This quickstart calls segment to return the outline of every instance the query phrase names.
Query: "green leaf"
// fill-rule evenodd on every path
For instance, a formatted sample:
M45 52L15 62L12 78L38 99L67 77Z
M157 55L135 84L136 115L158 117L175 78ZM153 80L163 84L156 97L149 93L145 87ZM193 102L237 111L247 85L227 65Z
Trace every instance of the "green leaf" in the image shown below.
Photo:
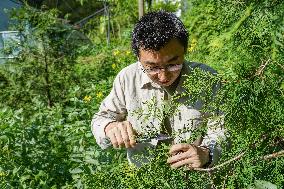
M88 163L96 165L99 165L99 161L94 159L86 159L85 162Z
M17 167L19 168L14 168L13 171L13 175L14 175L19 171L21 167Z
M20 177L20 181L23 182L29 179L31 179L31 175L25 175Z
M267 181L261 180L255 180L254 185L248 187L248 189L277 189L277 186Z
M2 141L6 142L10 139L5 135L1 136L0 137L0 141Z
M78 168L73 169L69 171L71 174L75 174L82 173L84 171L82 169L77 167Z

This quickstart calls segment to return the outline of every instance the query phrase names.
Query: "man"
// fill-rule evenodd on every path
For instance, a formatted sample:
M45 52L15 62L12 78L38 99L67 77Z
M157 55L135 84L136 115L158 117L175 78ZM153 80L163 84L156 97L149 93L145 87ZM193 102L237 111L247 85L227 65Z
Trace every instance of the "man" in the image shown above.
M170 156L167 162L174 168L185 166L192 168L206 167L215 162L219 151L215 146L218 137L223 135L222 129L218 128L212 130L208 129L207 135L200 141L194 144L180 143L191 137L191 131L200 125L201 114L198 109L202 106L197 104L193 106L181 103L176 109L177 114L169 115L161 117L153 115L143 119L134 113L139 109L150 110L146 103L154 99L156 107L160 107L164 101L170 100L175 93L182 93L183 90L182 85L185 79L184 75L188 75L194 69L198 67L204 70L216 73L210 67L200 64L185 61L184 58L187 48L188 40L188 33L180 19L173 14L162 11L145 14L135 26L132 36L132 48L139 61L123 69L117 76L114 82L112 90L102 103L98 112L94 117L92 121L92 130L98 144L103 148L108 148L109 142L116 148L127 147L127 154L129 162L139 166L149 161L148 157L144 157L138 160L135 158L137 154L144 155L147 148L155 148L159 143L159 137L169 138L173 137L172 145L169 152ZM149 131L157 134L157 139L153 138L147 142L139 142L136 138L137 135L146 135ZM187 129L187 132L180 133L180 129ZM172 133L179 133L174 136Z

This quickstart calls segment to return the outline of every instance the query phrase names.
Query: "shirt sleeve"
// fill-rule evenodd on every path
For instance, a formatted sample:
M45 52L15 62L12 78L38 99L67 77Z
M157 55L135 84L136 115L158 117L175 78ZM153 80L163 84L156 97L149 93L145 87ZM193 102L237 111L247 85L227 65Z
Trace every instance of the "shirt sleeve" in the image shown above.
M98 145L103 149L105 149L110 146L110 143L105 134L105 128L109 123L117 121L119 116L123 114L127 115L125 103L124 83L123 76L122 72L120 72L115 79L113 85L112 89L109 95L103 100L101 104L98 112L93 116L91 124L92 132L95 138Z
M226 138L225 135L225 130L223 126L224 124L224 116L222 115L209 119L207 125L207 132L203 139L201 146L205 146L205 147L209 148L212 161L209 167L211 167L219 160L221 153L221 151L220 142Z
M220 157L221 153L221 151L220 142L226 139L225 135L224 122L224 114L220 110L216 110L214 116L208 119L207 126L207 132L203 139L201 146L204 146L210 149L210 156L212 156L212 161L209 167L211 167L215 164L216 164ZM214 75L218 73L215 70L208 66L204 64L201 64L200 67L202 70L207 71ZM221 88L221 83L216 83L216 84L211 87L213 87L213 91L212 98L214 99L217 93Z

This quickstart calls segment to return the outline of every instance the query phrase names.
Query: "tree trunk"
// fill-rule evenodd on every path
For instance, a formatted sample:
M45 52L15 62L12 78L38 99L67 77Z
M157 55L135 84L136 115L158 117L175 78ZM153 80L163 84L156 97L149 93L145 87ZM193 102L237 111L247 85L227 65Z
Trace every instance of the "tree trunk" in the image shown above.
M139 16L139 20L144 14L144 0L138 0Z

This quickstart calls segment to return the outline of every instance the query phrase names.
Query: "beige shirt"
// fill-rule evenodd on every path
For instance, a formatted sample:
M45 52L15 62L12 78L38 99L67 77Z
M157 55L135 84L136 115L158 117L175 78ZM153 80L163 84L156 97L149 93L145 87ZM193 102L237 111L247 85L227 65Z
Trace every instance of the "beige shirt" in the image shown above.
M120 72L115 78L111 92L102 102L97 114L95 114L92 120L92 131L99 146L100 146L104 149L110 146L109 140L106 137L104 130L108 123L116 121L118 116L125 115L125 119L130 122L138 134L145 135L152 133L158 133L162 132L161 125L161 115L159 111L165 103L165 97L173 95L173 91L162 87L152 81L143 70L140 62L137 62L128 66L122 70ZM174 143L176 144L191 138L191 131L198 127L200 125L201 117L200 109L202 104L198 102L193 106L181 103L169 118L169 122L174 138ZM208 127L206 136L204 136L202 142L197 145L213 147L214 147L213 163L218 159L220 151L215 145L219 138L224 138L224 130L222 129L223 119L221 118L207 123ZM129 162L139 166L143 163L147 163L149 159L144 152L147 147L153 148L157 145L158 141L153 139L149 142L139 143L133 148L127 149L127 155ZM191 71L197 67L212 73L216 73L213 69L203 64L189 62L185 62L182 69L180 78L174 91L181 94L183 91L182 84L186 77L183 75L188 75ZM138 153L142 156L138 159L133 157L139 157ZM143 112L139 114L139 110L144 110Z

